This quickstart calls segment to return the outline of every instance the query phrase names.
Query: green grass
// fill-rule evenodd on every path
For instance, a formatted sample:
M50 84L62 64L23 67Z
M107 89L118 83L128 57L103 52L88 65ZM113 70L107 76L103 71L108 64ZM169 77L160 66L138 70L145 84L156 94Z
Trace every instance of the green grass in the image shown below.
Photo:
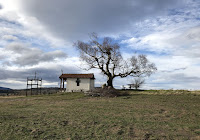
M172 91L147 91L133 92L129 91L132 95L112 98L89 97L85 96L81 93L64 93L48 95L32 96L25 97L21 96L0 97L0 140L12 140L51 139L96 139L165 139L200 139L200 95L196 93L179 91L172 93Z

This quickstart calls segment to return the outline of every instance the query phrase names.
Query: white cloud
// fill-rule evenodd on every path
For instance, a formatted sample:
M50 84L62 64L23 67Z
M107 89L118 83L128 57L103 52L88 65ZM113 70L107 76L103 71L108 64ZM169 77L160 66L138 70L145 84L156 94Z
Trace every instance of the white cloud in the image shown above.
M148 79L145 88L183 88L189 79L190 81L190 86L196 88L200 69L200 49L200 37L199 18L200 12L199 7L200 5L198 1L184 0L180 0L176 1L172 0L138 0L134 1L126 0L125 1L115 0L108 1L104 0L99 1L87 0L83 2L70 0L66 1L62 0L61 1L45 0L31 0L27 1L23 0L0 0L0 4L4 7L0 11L0 37L0 66L5 70L7 70L13 74L9 76L4 73L1 74L7 76L0 79L5 78L14 81L20 81L12 86L22 85L20 78L15 76L17 72L25 77L36 70L40 71L42 77L46 78L46 85L52 84L55 85L58 76L62 68L66 72L87 72L79 69L82 65L77 56L77 52L71 47L73 42L79 39L87 39L88 34L95 31L102 36L107 35L113 37L120 42L122 46L128 47L132 49L141 52L145 52L150 60L156 64L158 68L158 72ZM90 70L89 72L94 72L96 76L96 83L99 85L106 82L106 77L101 75L99 70ZM129 84L129 78L118 79L114 79L114 85L119 86ZM123 56L128 59L132 54L133 50L122 51ZM61 48L68 53L69 58L65 58L66 54L61 51Z
M16 5L11 4L13 1L8 0L8 2L3 1L4 8L1 10L0 11L0 20L1 18L0 27L0 35L3 36L11 35L16 37L18 36L23 38L30 42L30 40L34 43L36 43L40 45L43 45L44 42L47 42L49 45L49 47L54 47L52 48L58 47L62 47L64 46L71 47L72 43L57 37L47 30L45 26L43 26L41 22L35 17L31 16L26 16L25 14L21 13L19 9L20 9L19 1L17 0L15 1Z
M124 44L134 44L140 39L133 37L127 40L123 40L119 43Z
M177 0L176 1L170 0L137 0L133 1L127 0L122 1L120 0L109 0L111 1L103 0L99 1L87 0L83 2L81 1L75 1L71 0L67 1L63 0L59 1L49 0L37 1L39 0L31 0L27 1L21 0L19 2L21 8L20 12L26 14L26 16L33 17L37 18L50 32L59 37L69 41L75 41L78 39L83 39L87 38L87 34L93 32L97 32L101 35L105 35L111 34L117 36L123 34L125 34L134 28L130 28L134 23L139 21L147 17L151 17L159 15L166 14L166 10L170 8L176 7L181 7L187 1Z
M11 40L15 41L19 39L15 36L11 35L4 35L3 34L2 39L7 40Z
M2 50L7 53L7 57L11 59L7 59L6 61L10 61L10 63L15 64L21 66L29 66L38 64L42 62L49 62L53 61L53 62L57 59L66 58L67 55L63 52L58 50L49 52L45 52L38 48L35 48L27 44L25 44L17 42L12 42L14 43L11 43L3 49Z

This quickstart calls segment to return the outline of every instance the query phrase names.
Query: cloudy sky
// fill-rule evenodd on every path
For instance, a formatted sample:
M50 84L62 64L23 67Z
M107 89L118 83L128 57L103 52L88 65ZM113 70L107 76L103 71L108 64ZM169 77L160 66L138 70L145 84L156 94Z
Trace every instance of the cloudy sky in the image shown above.
M114 41L120 44L123 57L128 58L136 54L146 54L149 60L157 65L158 71L150 77L146 78L146 82L143 88L150 89L200 89L200 0L104 0L17 0L0 0L0 87L7 87L17 89L22 88L26 88L26 77L33 76L36 70L38 76L43 78L44 86L59 86L59 77L62 69L64 73L95 73L96 80L95 83L98 86L106 82L106 77L100 74L98 70L85 71L80 68L82 64L79 59L79 54L72 44L77 40L88 41L88 33L95 32L102 38L106 36L112 37ZM123 79L118 78L114 80L114 86L118 88L131 82L131 76Z

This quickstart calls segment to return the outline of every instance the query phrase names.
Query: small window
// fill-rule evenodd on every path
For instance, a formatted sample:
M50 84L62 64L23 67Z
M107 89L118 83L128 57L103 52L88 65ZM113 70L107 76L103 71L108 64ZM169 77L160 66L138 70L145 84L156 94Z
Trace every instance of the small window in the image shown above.
M80 79L78 77L76 81L78 87L79 85L80 87Z

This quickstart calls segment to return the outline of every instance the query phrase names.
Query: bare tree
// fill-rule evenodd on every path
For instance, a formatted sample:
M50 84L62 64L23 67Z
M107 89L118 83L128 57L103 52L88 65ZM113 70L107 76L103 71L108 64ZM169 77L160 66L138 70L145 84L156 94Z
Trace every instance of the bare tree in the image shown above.
M137 91L144 83L145 81L146 80L140 77L135 77L132 81L131 87L136 89Z
M87 43L81 41L77 41L74 45L80 52L80 57L82 61L86 62L88 66L87 68L88 70L94 68L100 69L102 73L106 75L107 77L107 86L109 86L113 87L113 80L115 77L119 77L123 78L129 76L129 75L134 76L150 76L153 72L157 70L154 64L149 62L146 57L145 55L141 55L135 56L128 60L124 60L122 56L121 57L120 47L117 43L113 43L111 38L107 37L103 39L102 43L99 43L98 38L96 33L92 33L90 36L90 41Z

